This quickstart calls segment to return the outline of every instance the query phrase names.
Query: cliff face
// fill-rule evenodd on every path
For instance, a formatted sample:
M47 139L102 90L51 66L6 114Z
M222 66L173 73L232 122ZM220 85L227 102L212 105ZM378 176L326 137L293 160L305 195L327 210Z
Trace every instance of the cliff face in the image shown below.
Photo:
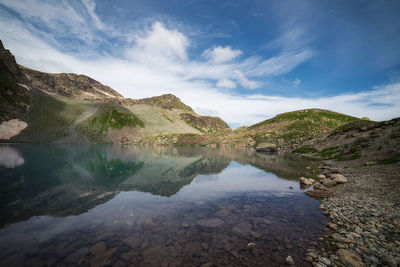
M0 70L2 75L5 75L10 77L11 78L16 78L19 74L19 68L14 57L9 50L5 49L0 39Z
M20 85L18 82L20 75L20 69L17 64L14 57L10 52L10 51L4 48L2 43L0 40L0 123L12 119L16 118L20 118L28 109L30 100L29 91L26 87Z

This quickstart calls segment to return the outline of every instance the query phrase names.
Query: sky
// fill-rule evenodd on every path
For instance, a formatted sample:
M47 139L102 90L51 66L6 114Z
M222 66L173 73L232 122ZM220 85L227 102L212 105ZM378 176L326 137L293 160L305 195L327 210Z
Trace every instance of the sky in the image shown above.
M120 0L116 1L96 0L0 0L0 38L6 48L11 50L19 64L41 71L55 73L63 72L85 74L116 90L125 97L141 98L170 93L177 96L201 115L219 116L234 128L244 125L250 125L274 116L279 113L308 108L322 108L379 121L400 117L400 0L372 1L351 1L237 0L233 1L219 0L163 0Z

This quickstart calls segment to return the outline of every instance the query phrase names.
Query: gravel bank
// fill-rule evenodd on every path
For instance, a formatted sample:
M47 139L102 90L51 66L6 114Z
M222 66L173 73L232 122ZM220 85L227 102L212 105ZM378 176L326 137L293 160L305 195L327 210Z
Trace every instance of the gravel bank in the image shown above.
M334 192L334 197L321 201L321 208L331 220L326 229L326 233L323 238L322 246L309 249L306 256L308 261L319 267L330 266L400 266L400 163L390 165L358 166L344 168L341 172L349 179L348 183L340 184L330 189ZM325 162L328 166L327 170L344 167L336 162Z

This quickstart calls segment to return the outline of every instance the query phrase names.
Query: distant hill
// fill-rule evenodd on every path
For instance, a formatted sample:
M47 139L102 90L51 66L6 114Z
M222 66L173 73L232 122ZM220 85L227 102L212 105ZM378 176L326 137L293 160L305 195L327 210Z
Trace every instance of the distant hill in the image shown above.
M0 140L4 142L45 142L68 143L140 143L142 139L163 134L176 134L180 133L201 134L230 130L229 126L221 119L217 117L202 116L195 113L193 109L181 102L179 98L170 94L142 99L135 99L125 98L113 89L87 76L67 73L53 74L41 72L18 65L10 51L4 48L0 40Z

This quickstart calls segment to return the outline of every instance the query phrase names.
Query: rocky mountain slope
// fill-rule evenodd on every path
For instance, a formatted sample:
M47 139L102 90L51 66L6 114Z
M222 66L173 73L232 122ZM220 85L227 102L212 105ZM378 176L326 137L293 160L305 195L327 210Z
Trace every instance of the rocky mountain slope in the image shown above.
M367 121L363 120L359 121L352 121L337 128L333 131L306 142L295 149L294 152L305 155L316 159L329 160L335 161L339 163L341 162L347 166L354 165L364 165L366 166L395 163L400 161L400 117L389 121L379 122Z
M217 117L201 116L195 113L193 109L181 102L179 98L170 94L143 99L133 99L125 98L111 88L102 84L87 76L66 73L56 74L44 73L18 65L9 50L5 49L0 40L0 140L8 142L47 142L70 143L138 143L145 138L162 134L171 134L184 133L197 134L210 133L223 130L230 130L230 128L224 121Z
M62 96L71 97L78 99L89 100L93 101L100 100L107 98L123 98L121 95L111 88L102 84L99 82L87 76L67 73L53 74L41 72L21 66L19 66L20 71L22 74L22 80L33 88L39 88L45 92L57 94Z

